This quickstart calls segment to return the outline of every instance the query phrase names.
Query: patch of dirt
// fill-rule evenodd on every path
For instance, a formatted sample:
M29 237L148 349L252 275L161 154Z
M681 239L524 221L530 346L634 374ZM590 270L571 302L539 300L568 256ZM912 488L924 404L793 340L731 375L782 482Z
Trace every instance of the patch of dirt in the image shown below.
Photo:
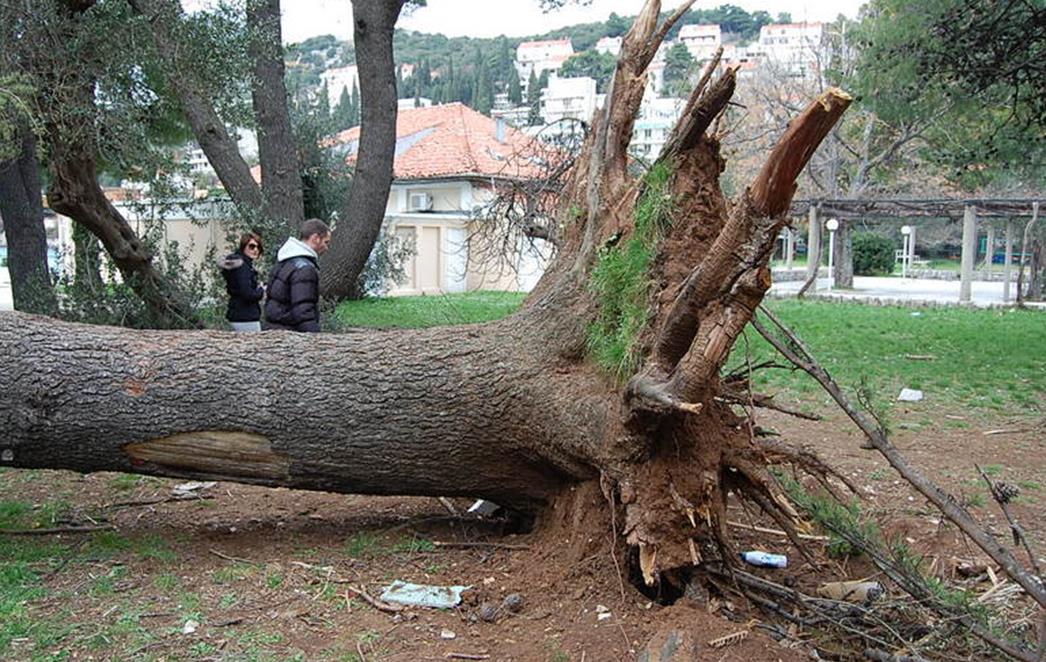
M454 520L435 498L358 497L220 483L202 492L211 499L105 508L109 503L166 497L180 481L102 473L83 476L67 472L6 471L0 475L0 501L69 506L65 518L83 523L87 514L107 513L115 531L26 538L27 544L48 541L69 547L62 553L34 564L46 593L29 600L26 607L37 629L0 650L3 659L30 660L67 652L67 659L162 659L403 661L452 659L454 652L489 660L548 661L658 660L671 648L679 660L808 660L808 650L776 644L756 622L767 615L722 597L688 596L672 606L659 606L634 589L610 553L609 526L588 519L606 517L597 487L568 496L534 534L506 534L499 525ZM1004 541L1009 531L972 466L978 462L997 478L1022 486L1022 497L1013 505L1039 550L1045 549L1044 528L1034 526L1046 516L1046 443L1035 421L980 420L968 412L946 412L928 405L897 410L896 441L913 463L958 495L984 504L974 510ZM864 489L863 509L919 551L937 557L941 574L953 571L952 558L979 561L979 556L873 452L860 449L859 433L841 416L821 422L802 421L772 412L759 412L759 424L777 429L790 442L810 446ZM794 561L788 570L750 569L769 579L812 589L820 582L872 573L860 563L834 560L814 573L782 537L738 528L738 546L787 553ZM360 587L375 597L394 579L426 584L472 586L460 608L445 610L413 608L396 613L381 612L351 590ZM741 631L749 633L740 641L713 651L707 642ZM728 511L741 523L768 525L732 503ZM510 593L522 596L522 608L516 613L500 606ZM436 543L471 543L468 547L441 546ZM985 436L992 429L1021 430ZM460 498L453 503L462 510L470 504Z

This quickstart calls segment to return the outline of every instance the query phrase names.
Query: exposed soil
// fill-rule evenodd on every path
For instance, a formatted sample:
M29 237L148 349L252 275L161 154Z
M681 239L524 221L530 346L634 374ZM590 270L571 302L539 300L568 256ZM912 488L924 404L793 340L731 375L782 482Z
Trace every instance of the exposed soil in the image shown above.
M447 660L453 652L491 660L590 661L638 659L653 638L651 661L676 646L680 660L809 660L809 646L776 643L756 622L769 616L727 598L685 597L665 607L639 593L610 554L608 526L582 526L573 518L600 517L601 496L596 488L569 495L533 534L504 534L501 525L453 520L437 499L356 497L220 483L201 492L209 499L103 509L108 504L167 496L180 481L101 474L82 476L66 472L10 471L0 474L0 500L73 504L64 518L79 522L106 512L116 531L46 536L53 542L71 546L68 563L38 563L47 594L27 604L35 621L55 632L55 642L39 648L38 637L17 640L1 655L7 659L32 659L67 650L69 659L378 660ZM996 478L1024 486L1015 508L1039 550L1046 549L1043 527L1046 470L1041 420L985 420L965 412L945 412L920 403L896 411L896 441L915 464L954 493L984 504L974 510L1005 539L1008 529L977 478L973 463L988 466ZM809 445L866 490L863 508L919 550L939 559L934 570L945 575L955 569L952 559L980 559L873 451L860 450L857 430L839 417L816 423L761 412L760 424L778 429L789 441ZM783 552L795 560L788 570L752 569L768 578L805 587L867 573L859 562L827 560L817 542L812 545L826 564L815 573L781 537L738 529L739 546ZM349 588L362 588L375 597L394 579L426 584L472 586L460 608L444 610L413 608L393 614L376 609ZM707 642L740 631L749 632L742 641L714 650ZM523 596L518 613L503 608L490 615L510 593ZM731 505L738 522L773 526ZM436 543L494 543L460 548ZM992 429L1019 430L985 436Z

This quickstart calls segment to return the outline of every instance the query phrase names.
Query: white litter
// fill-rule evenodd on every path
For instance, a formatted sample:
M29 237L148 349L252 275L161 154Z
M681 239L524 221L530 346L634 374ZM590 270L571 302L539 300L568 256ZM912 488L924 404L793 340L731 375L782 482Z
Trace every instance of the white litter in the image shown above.
M186 621L184 625L182 630L183 634L191 634L195 632L199 625L197 621L191 619Z
M499 506L492 502L481 499L477 499L467 510L466 512L482 516L487 516L492 514L498 510Z
M924 397L922 391L917 389L902 388L897 400L904 402L914 402L921 401Z

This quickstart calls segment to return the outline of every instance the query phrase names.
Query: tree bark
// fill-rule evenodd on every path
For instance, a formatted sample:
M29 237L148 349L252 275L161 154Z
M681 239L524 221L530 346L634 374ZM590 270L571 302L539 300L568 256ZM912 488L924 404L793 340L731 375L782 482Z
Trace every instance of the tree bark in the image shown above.
M8 247L7 266L11 279L14 306L16 310L49 315L57 314L57 303L48 266L48 249L41 196L42 190L36 156L36 141L28 126L22 121L19 125L20 147L18 155L10 160L0 164L0 214Z
M295 235L304 218L303 188L297 147L288 109L280 19L280 0L248 0L247 5L247 25L250 32L250 52L253 70L252 85L252 98L257 127L261 181L268 217L285 221L291 234Z
M340 213L329 249L321 261L321 287L324 298L342 299L357 291L356 282L364 267L382 227L390 188L392 182L398 99L393 51L393 32L404 0L353 0L354 40L360 84L361 132L352 189Z
M228 480L350 493L482 496L507 505L530 509L568 482L594 476L602 418L592 412L609 413L612 398L593 377L548 376L549 352L528 352L538 340L531 322L508 321L478 330L454 328L395 332L365 331L317 338L279 331L245 336L221 332L143 332L76 325L13 314L0 316L0 418L4 431L0 451L15 466L121 471Z
M725 506L728 491L761 507L797 540L791 509L766 470L766 463L801 458L779 443L767 445L753 435L744 414L733 409L719 375L733 344L770 286L769 261L801 171L851 101L835 88L824 93L795 118L750 186L729 202L718 185L723 166L717 136L694 130L695 118L715 117L726 105L735 80L731 70L721 80L694 94L673 147L660 157L670 174L664 191L617 168L617 154L631 134L605 118L587 141L556 221L564 228L560 253L517 314L497 323L466 327L309 337L280 331L236 337L218 332L137 332L51 323L18 314L0 317L0 463L22 467L63 467L84 471L107 469L223 479L353 493L481 496L523 509L537 509L568 487L597 478L610 507L620 514L615 532L637 549L641 573L649 584L676 568L692 566L708 555L732 562ZM610 307L595 294L589 279L602 260L640 239L636 208L652 198L670 203L650 249L655 254L638 277L651 285L642 302L648 315L628 347L641 359L624 384L586 358L591 327ZM621 70L638 72L615 81L602 118L622 117L645 85L642 73L673 19L657 24L660 2L649 0L623 46ZM357 31L373 28L357 10ZM620 188L603 186L606 177L621 179Z

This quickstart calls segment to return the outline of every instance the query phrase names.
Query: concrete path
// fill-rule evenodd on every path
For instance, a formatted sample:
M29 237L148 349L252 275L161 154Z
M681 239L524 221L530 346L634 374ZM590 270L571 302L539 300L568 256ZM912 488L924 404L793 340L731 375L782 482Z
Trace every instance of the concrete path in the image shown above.
M6 267L0 267L0 311L13 310L13 301L9 275L8 271Z
M960 280L951 281L889 277L873 277L855 276L853 290L827 290L829 281L825 278L818 279L816 292L808 292L807 296L845 300L877 300L881 303L944 305L959 305ZM1003 302L1003 282L973 281L971 285L972 305L982 307L1010 305L1014 302ZM771 296L787 297L795 295L802 286L802 281L775 282L770 291ZM1016 294L1016 284L1012 282L1010 290L1011 298Z

